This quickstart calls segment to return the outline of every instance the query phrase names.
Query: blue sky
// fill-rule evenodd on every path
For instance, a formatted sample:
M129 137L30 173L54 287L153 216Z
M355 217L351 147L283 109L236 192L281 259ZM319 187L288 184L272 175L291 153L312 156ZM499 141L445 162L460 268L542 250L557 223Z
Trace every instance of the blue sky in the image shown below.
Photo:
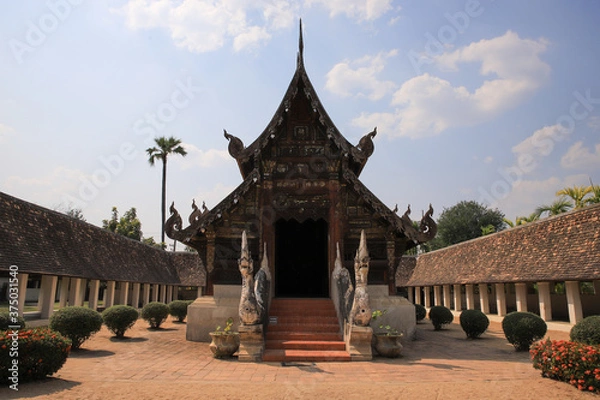
M387 206L399 205L400 213L411 203L414 220L432 202L436 214L462 200L475 200L500 209L510 219L531 213L537 206L554 201L556 191L566 186L600 183L600 26L600 1L460 1L322 0L121 1L50 0L7 3L0 15L0 191L50 208L80 207L88 221L99 226L115 205L122 212L136 206L145 236L160 237L160 167L149 167L145 152L156 135L181 137L189 154L184 158L173 157L168 164L168 198L186 216L193 198L212 208L242 181L236 163L228 154L223 128L249 144L263 131L281 100L294 71L298 46L298 18L303 17L305 66L323 104L340 131L353 143L377 125L376 149L360 178Z

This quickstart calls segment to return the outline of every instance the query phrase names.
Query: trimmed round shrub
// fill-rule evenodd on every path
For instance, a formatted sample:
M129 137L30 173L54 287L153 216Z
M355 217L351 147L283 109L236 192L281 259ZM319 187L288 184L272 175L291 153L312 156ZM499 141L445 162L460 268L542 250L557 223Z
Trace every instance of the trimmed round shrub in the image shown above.
M165 303L157 302L150 302L143 307L141 315L143 319L147 321L152 329L158 329L162 323L166 320L169 314L169 307Z
M10 312L2 312L0 315L0 331L12 329L23 329L26 327L26 323L22 316L11 317ZM18 328L9 328L9 326L18 326Z
M460 319L460 324L463 330L466 334L467 338L474 339L478 338L486 331L489 326L490 321L488 317L484 313L479 310L466 310L461 312Z
M454 316L451 311L451 310L446 307L442 306L432 306L429 312L429 318L434 326L434 330L441 330L444 325L452 323Z
M71 341L60 334L47 328L37 328L26 330L0 332L0 378L1 383L11 385L43 378L56 372L63 366L69 354L71 347ZM13 359L18 359L18 364L13 364ZM18 355L13 353L18 350Z
M577 342L589 345L600 345L600 315L593 315L585 318L573 326L570 332L570 337L571 341Z
M114 333L117 338L123 338L126 331L132 327L138 319L139 315L138 311L134 307L126 305L115 305L108 308L102 312L102 319L109 330Z
M427 314L426 308L423 305L419 304L415 304L416 321L418 322L424 320Z
M58 310L51 316L49 324L50 329L58 332L71 340L73 349L78 349L84 341L91 337L95 333L101 329L103 321L100 313L87 307L77 306L69 306Z
M542 338L546 333L547 329L547 325L541 317L531 312L511 312L505 316L502 322L502 328L507 340L514 346L517 351L528 351L532 343Z
M183 322L187 315L187 308L191 301L179 300L175 300L168 304L169 310L170 315L177 319L177 322Z

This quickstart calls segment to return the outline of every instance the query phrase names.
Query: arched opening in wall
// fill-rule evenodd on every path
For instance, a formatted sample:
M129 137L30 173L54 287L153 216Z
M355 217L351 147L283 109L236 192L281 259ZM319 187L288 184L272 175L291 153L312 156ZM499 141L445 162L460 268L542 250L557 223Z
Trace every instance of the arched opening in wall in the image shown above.
M328 223L322 219L315 220L309 219L301 223L294 219L287 220L281 219L275 223L275 297L285 297L316 298L329 296L328 257Z

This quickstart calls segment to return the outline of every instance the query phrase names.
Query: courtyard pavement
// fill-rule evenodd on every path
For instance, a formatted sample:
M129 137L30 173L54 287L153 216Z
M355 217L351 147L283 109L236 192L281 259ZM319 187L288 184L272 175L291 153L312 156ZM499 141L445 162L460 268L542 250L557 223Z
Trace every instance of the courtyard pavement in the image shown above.
M409 398L414 399L596 399L600 397L580 392L567 384L542 378L539 371L533 369L528 353L519 353L505 340L499 323L493 322L480 340L467 340L459 325L451 324L447 329L435 332L429 322L418 323L416 341L404 340L403 356L397 359L374 358L371 362L289 363L242 363L236 359L220 360L213 358L207 344L185 341L185 325L168 321L158 330L149 330L145 321L139 320L124 340L117 340L104 328L85 343L79 351L72 352L62 369L52 377L42 381L20 384L18 393L4 387L0 388L0 399L27 398L50 399L140 399L161 398L190 399L198 398L259 399L325 398L362 399L376 398L381 399ZM568 339L568 332L548 331L550 339Z

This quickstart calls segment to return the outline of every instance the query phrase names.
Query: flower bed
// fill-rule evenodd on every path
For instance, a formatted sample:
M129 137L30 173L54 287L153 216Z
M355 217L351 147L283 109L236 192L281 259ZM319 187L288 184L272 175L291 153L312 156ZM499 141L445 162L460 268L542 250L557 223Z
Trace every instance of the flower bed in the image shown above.
M576 387L580 390L600 393L600 346L596 345L588 345L564 340L558 341L552 341L548 339L534 344L530 352L532 356L534 368L541 370L542 376L561 381L567 382Z

